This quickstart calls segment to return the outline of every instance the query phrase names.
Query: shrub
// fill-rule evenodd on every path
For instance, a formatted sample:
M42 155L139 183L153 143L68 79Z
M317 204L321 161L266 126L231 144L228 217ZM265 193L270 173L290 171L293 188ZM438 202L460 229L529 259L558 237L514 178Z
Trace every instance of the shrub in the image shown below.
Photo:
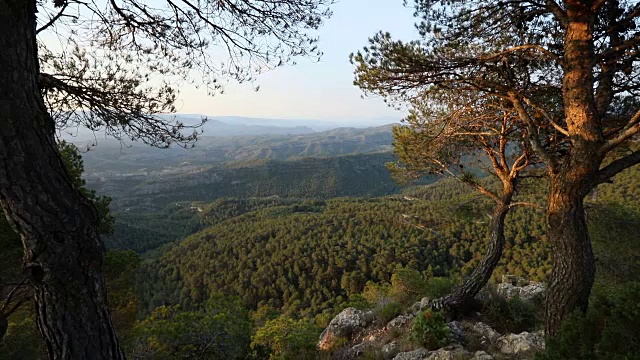
M426 310L417 315L414 321L410 336L411 341L424 347L430 350L434 350L445 346L449 343L450 331L449 327L446 324L444 314L440 312L435 312L431 310Z
M515 333L519 333L523 331L530 331L534 329L537 323L538 313L541 310L534 303L523 301L517 296L511 299L506 299L498 294L493 290L489 290L489 299L485 302L482 313L487 317L489 323L498 331L502 333L508 332Z
M376 316L382 323L386 323L393 319L402 313L402 305L398 302L394 301L382 306L377 308L375 311Z
M437 298L449 294L452 290L456 283L455 279L448 277L432 277L426 280L426 290L425 295L431 298Z
M575 313L568 317L563 324L557 336L548 340L546 351L538 355L537 360L555 360L602 359L623 360L640 359L640 309L640 282L632 282L612 291L594 294L591 307L586 315Z

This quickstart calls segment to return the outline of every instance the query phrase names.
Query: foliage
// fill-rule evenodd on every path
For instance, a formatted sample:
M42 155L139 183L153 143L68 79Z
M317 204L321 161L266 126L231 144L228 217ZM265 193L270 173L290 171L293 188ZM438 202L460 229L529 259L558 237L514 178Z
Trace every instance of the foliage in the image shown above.
M419 345L423 346L429 350L434 350L446 346L449 342L450 330L445 321L444 313L430 310L426 310L417 314L412 326L410 337L411 341Z
M31 360L42 359L46 358L46 351L35 322L35 313L32 307L27 306L23 306L9 318L9 327L7 333L4 338L0 339L0 360L13 360L18 359Z
M577 312L571 315L563 324L560 331L556 337L548 339L546 351L535 358L540 360L617 359L638 359L640 352L640 331L637 325L640 320L640 307L637 302L640 297L640 282L631 282L614 290L609 290L603 293L597 290L591 306L586 315Z
M519 333L523 331L532 331L537 324L541 310L541 304L534 305L530 302L524 301L517 296L510 299L507 299L501 296L491 287L489 287L489 298L484 302L484 306L482 313L487 319L489 324L500 333Z
M77 146L63 140L58 143L58 149L60 152L66 168L72 181L73 187L94 204L98 213L98 233L106 235L113 233L115 220L110 211L109 206L111 201L111 197L105 196L97 195L95 191L86 187L86 182L82 176L84 172L84 165L81 154Z
M395 301L391 301L386 304L382 305L375 309L375 314L378 320L383 323L386 323L393 319L399 315L403 312L403 305L399 302Z
M187 306L202 301L210 290L241 296L247 308L255 309L262 304L270 304L273 308L287 313L312 316L342 306L350 296L362 292L367 281L389 284L393 273L402 268L420 272L427 280L423 297L443 294L449 287L451 281L437 278L457 273L465 275L478 264L485 244L486 230L484 208L486 203L447 183L421 188L420 195L431 200L407 200L403 196L372 199L337 199L313 202L282 200L279 205L256 201L255 208L245 200L234 201L227 199L211 207L203 206L203 222L211 221L212 226L187 238L167 251L159 258L142 265L139 286L143 309L147 311L164 304L181 304ZM496 278L505 273L515 273L532 280L544 280L548 274L548 253L541 214L516 207L505 231L507 241L503 258L496 271ZM450 216L461 201L469 203L478 210L464 217ZM379 301L365 295L374 307Z
M135 334L135 340L130 351L136 358L155 359L195 358L214 359L243 359L247 354L250 342L251 326L248 311L243 308L238 300L217 295L212 295L210 299L201 307L193 309L183 309L179 306L163 306L154 310L150 316L136 325Z
M321 330L312 323L307 320L295 320L288 317L280 317L267 321L264 326L257 329L255 335L253 336L251 346L257 358L278 359L286 360L303 359L317 359L317 354L316 343Z
M115 327L120 337L124 339L129 336L135 324L138 312L138 299L135 292L136 274L140 265L140 257L134 252L130 250L128 251L109 251L106 253L104 266L107 292L110 308L112 312L112 319Z

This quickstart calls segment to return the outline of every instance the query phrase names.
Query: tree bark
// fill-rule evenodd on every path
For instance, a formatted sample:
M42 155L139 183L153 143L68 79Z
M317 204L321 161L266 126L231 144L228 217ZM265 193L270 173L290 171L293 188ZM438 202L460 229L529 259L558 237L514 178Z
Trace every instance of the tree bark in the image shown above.
M545 324L545 330L548 337L556 335L565 317L575 310L587 311L589 297L595 278L595 261L587 226L583 200L591 188L588 174L576 174L576 170L561 173L551 178L550 193L547 214L549 233L552 250L552 275L550 285L546 295ZM585 170L584 166L578 170Z
M96 229L97 214L93 205L74 189L55 144L53 121L47 113L37 82L39 70L36 40L36 0L0 0L0 130L0 203L9 221L21 236L24 249L24 261L34 295L37 324L51 359L124 359L110 318L102 269L104 249Z
M513 191L503 196L502 202L497 204L493 213L490 224L491 233L489 243L485 254L482 261L464 281L460 286L455 289L452 293L445 296L432 302L432 307L442 309L451 310L462 309L473 300L478 293L487 283L491 277L495 268L501 259L505 243L504 228L505 219L510 209L509 205L512 197Z
M0 314L0 341L1 343L7 331L8 327L8 321L6 317L2 314Z
M571 145L563 162L550 172L550 187L547 214L547 220L552 251L552 263L553 269L549 289L546 296L545 329L547 336L555 336L559 330L562 322L574 310L586 311L592 286L595 278L595 262L587 227L583 203L585 196L597 185L598 173L603 157L600 150L604 142L594 96L594 81L593 68L594 64L593 29L595 18L590 2L573 0L565 2L568 21L565 37L563 88L562 86L565 117Z

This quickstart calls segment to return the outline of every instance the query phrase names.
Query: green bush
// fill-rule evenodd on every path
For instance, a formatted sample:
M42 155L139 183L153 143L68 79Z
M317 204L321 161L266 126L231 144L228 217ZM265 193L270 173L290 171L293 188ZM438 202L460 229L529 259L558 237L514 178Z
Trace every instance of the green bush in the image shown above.
M424 295L430 298L437 298L449 294L453 288L456 284L456 280L452 278L448 277L432 277L428 279L427 278L425 287L426 291Z
M491 326L501 333L509 332L514 333L519 333L523 331L530 331L535 328L541 307L539 309L534 303L522 301L518 296L511 299L507 299L490 290L490 295L488 301L486 301L482 312L487 318Z
M616 290L603 293L597 293L593 296L592 305L586 315L578 313L572 315L564 322L558 335L548 340L546 351L538 355L537 360L569 360L588 359L627 360L640 359L640 306L640 282L632 282Z
M443 312L435 312L430 310L426 310L417 315L414 321L410 336L411 341L430 350L434 350L445 346L449 343L450 331L449 327L445 324L445 318Z
M396 301L392 301L383 306L379 307L375 310L376 317L383 323L386 323L393 319L402 313L402 304Z

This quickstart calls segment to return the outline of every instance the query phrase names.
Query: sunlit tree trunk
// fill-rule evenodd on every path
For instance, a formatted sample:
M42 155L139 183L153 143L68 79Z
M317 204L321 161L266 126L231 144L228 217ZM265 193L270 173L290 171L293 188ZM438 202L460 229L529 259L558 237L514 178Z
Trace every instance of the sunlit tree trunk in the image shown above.
M553 272L546 298L546 308L545 329L548 337L556 334L567 315L576 310L586 311L592 286L595 278L595 262L587 227L583 203L585 197L596 184L597 175L602 159L599 150L603 142L603 136L600 132L593 90L594 86L593 67L593 20L589 2L566 1L568 21L565 37L565 72L562 87L567 128L571 138L570 154L550 173L550 187L547 216L552 255Z
M55 144L53 123L46 110L38 85L38 61L36 39L36 0L0 0L0 114L0 202L10 222L21 236L24 248L24 261L34 295L37 324L51 359L124 359L109 313L102 270L104 249L96 229L97 214L94 206L74 189Z

